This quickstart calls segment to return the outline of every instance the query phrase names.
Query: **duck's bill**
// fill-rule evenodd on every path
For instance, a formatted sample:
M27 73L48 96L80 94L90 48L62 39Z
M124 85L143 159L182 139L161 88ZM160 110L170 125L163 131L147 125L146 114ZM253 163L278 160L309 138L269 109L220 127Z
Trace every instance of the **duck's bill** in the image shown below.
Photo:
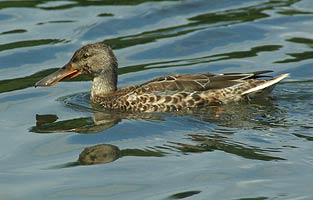
M66 65L55 72L45 77L36 83L35 82L35 87L39 86L42 87L46 87L51 86L63 80L70 79L80 75L80 72L72 67L71 64L66 64Z

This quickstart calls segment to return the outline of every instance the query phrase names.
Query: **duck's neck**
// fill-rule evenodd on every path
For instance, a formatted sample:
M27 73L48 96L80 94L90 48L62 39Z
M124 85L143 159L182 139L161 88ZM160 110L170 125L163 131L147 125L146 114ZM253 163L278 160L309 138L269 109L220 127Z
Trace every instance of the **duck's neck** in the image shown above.
M91 92L91 99L93 99L98 96L98 97L105 96L110 93L112 93L116 91L117 89L117 75L114 73L105 73L105 75L94 77Z

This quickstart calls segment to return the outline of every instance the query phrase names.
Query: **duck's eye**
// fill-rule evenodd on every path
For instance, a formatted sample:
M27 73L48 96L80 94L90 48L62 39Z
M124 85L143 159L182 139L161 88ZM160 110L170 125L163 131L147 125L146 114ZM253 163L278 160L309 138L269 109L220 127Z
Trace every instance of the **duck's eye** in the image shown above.
M86 53L83 54L84 59L85 58L87 58L91 55L90 54L86 52Z

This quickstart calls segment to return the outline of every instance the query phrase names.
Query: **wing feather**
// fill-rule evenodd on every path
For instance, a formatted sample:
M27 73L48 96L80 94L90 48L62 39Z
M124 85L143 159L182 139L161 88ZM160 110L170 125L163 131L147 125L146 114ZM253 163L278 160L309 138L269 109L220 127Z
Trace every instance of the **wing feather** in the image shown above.
M181 91L187 92L200 91L216 89L221 89L233 86L241 83L247 79L259 77L260 73L261 74L272 72L268 70L259 71L246 73L237 73L215 74L210 73L196 74L186 74L167 76L160 77L147 82L140 85L134 90L137 94L144 93L158 93L158 94L162 93L169 94L177 92L183 92Z

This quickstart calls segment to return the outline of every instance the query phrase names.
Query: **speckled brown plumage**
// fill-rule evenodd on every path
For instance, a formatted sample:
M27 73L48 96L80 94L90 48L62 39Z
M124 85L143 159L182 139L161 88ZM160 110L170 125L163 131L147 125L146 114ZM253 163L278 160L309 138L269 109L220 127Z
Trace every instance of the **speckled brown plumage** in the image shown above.
M128 87L103 96L97 96L92 100L106 109L128 110L146 112L161 112L178 111L183 109L187 109L208 106L214 106L224 104L233 101L238 101L249 97L249 95L241 95L244 91L263 84L268 80L260 80L256 79L257 75L268 72L269 71L258 71L260 72L237 74L232 74L216 75L209 73L205 74L187 75L181 75L161 77L148 82L141 85ZM265 91L259 91L260 95ZM268 87L267 89L272 89Z
M103 109L124 110L146 112L168 112L200 107L225 104L231 102L239 101L243 99L259 97L270 92L273 88L275 84L288 76L288 74L283 74L279 76L265 80L258 79L265 73L272 72L267 70L247 73L238 73L216 74L209 73L197 74L186 74L160 77L147 82L143 84L117 89L117 61L110 47L102 43L96 43L87 45L76 51L72 59L66 65L56 72L44 78L35 84L38 86L50 86L61 80L74 77L80 74L90 74L93 78L93 84L91 92L91 101L100 105Z

